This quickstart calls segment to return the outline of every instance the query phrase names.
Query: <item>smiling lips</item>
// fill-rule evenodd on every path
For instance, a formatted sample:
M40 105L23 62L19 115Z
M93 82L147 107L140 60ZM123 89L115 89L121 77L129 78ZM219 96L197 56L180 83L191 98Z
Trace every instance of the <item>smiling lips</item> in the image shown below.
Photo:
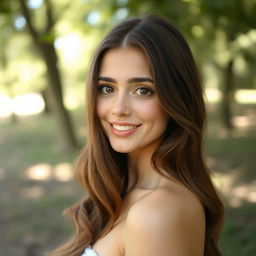
M140 125L136 125L127 123L118 123L112 122L114 123L110 123L111 127L111 129L114 135L119 136L128 136L134 133Z

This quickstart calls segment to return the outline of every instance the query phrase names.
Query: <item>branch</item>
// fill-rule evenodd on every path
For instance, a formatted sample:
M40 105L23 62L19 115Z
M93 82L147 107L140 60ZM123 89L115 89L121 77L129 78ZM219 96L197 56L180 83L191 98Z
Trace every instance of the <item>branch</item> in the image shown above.
M46 8L46 12L47 22L45 30L46 34L50 34L49 33L55 23L55 20L53 19L52 6L50 2L50 0L45 0Z
M36 44L38 44L39 43L38 38L39 37L38 33L32 24L31 17L29 10L25 2L25 0L19 0L22 12L22 13L24 16L26 20L28 29L32 37Z

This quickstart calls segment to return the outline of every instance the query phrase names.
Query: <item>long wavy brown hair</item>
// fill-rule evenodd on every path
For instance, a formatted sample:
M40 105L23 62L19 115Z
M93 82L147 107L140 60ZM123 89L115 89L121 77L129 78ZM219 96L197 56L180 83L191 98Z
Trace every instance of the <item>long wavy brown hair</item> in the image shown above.
M86 192L86 199L69 208L66 213L73 218L76 229L74 238L48 255L55 256L80 256L85 248L109 232L116 220L118 219L123 198L128 191L128 180L129 176L127 162L127 154L115 152L111 147L101 125L96 112L97 90L97 80L102 59L105 53L111 48L126 47L139 47L144 53L148 59L155 84L156 90L163 108L169 115L169 123L165 132L163 141L153 155L151 161L156 171L167 177L172 176L192 191L199 199L204 207L206 224L204 256L217 256L221 255L217 245L223 220L223 207L210 178L208 170L203 160L202 147L206 118L206 114L200 77L190 49L186 41L180 32L164 18L151 15L141 18L133 18L124 21L112 29L105 37L97 49L92 61L87 83L87 104L88 136L86 145L77 160L76 177Z

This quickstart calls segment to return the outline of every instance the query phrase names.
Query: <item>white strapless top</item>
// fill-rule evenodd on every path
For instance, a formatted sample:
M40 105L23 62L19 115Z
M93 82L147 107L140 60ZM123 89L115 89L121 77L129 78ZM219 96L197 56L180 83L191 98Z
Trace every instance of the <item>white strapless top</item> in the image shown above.
M92 248L92 246L88 246L85 250L83 254L80 256L98 256L98 255Z

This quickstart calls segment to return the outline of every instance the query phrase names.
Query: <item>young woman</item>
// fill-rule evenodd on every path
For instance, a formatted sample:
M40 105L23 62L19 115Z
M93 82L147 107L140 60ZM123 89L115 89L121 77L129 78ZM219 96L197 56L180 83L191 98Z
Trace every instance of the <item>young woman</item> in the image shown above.
M221 256L217 244L223 219L223 207L210 179L207 168L202 157L202 141L206 116L201 85L198 72L188 44L178 30L163 18L156 16L149 17L128 19L117 26L103 39L96 52L92 62L88 80L87 95L88 133L87 145L77 161L77 179L88 194L87 198L69 209L69 213L74 219L76 226L76 233L73 239L50 254L54 256L159 256Z

